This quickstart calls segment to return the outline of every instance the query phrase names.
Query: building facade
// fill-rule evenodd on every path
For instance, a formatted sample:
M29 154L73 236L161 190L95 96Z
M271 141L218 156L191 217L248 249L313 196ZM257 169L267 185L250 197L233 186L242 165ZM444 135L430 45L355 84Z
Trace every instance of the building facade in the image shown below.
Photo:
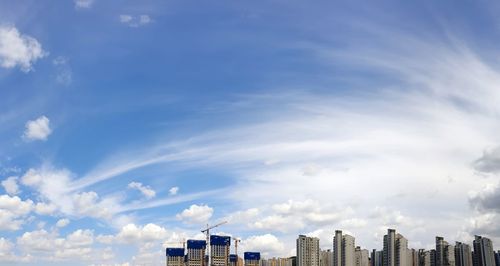
M244 265L247 266L260 266L260 261L261 257L259 252L244 252Z
M204 240L187 240L187 266L205 266L206 245L206 241Z
M355 266L369 266L369 251L365 249L361 249L359 246L355 248Z
M456 242L455 245L455 265L458 266L472 266L472 254L470 246L461 242Z
M383 260L383 253L382 251L378 251L375 249L373 249L371 255L371 266L382 266Z
M355 238L351 236L346 234L342 234L342 230L336 230L333 241L333 266L355 266L356 262L355 253Z
M184 248L166 248L166 266L184 266L184 258L185 260Z
M407 263L408 255L407 256L408 248L408 240L398 233L398 235L394 229L388 229L387 235L384 235L383 244L384 249L383 250L383 266L408 266L408 261Z
M495 266L495 261L492 243L490 239L480 236L475 235L475 239L473 242L474 253L473 258L473 265L476 266Z
M319 238L313 237L308 237L304 235L299 235L299 236L296 242L297 262L297 266L320 266L320 257Z
M332 266L333 264L333 254L331 250L329 249L325 250L321 250L320 253L320 266Z
M231 240L229 236L225 236L211 235L210 238L210 266L229 266L229 260L230 246Z

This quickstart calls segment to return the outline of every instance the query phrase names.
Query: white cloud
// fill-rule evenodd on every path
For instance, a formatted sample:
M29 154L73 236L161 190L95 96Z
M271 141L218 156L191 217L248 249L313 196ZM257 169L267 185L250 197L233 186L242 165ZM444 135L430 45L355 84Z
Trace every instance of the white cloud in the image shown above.
M21 183L36 190L44 201L37 203L36 208L37 213L46 215L51 214L57 211L70 216L83 217L91 217L101 219L109 220L120 210L120 205L117 199L113 197L107 197L101 198L95 191L74 192L69 189L73 175L67 170L54 169L47 166L36 169L29 169L21 179Z
M13 251L14 247L14 244L10 241L9 240L2 237L0 237L0 261L16 261L16 256L15 256Z
M52 62L55 68L57 73L55 78L56 82L62 85L66 86L71 84L73 79L72 75L73 75L72 71L69 65L69 61L68 58L61 56L57 56Z
M69 219L65 218L61 219L60 219L56 222L56 226L60 228L62 228L66 226L70 223Z
M136 244L140 245L142 243L153 242L157 242L163 240L167 237L168 233L166 229L162 227L155 224L149 223L143 227L137 226L134 224L129 224L123 227L119 233L115 237L118 242L132 244Z
M247 224L249 223L258 216L260 212L258 208L251 208L246 210L233 212L229 215L222 219L226 221L230 224L241 224L239 223Z
M77 230L64 237L59 236L57 232L49 232L43 229L34 231L26 232L16 239L17 247L21 250L24 255L31 254L36 255L37 261L52 260L79 260L88 261L92 259L91 255L92 251L92 245L94 241L93 231L80 229Z
M130 27L134 27L134 28L146 25L152 22L152 20L149 15L144 14L137 16L132 15L128 14L123 14L119 15L119 21L124 24L128 25Z
M179 189L180 188L176 186L169 189L169 195L176 195L178 193Z
M41 202L37 202L35 206L35 212L40 215L50 215L56 212L57 210L57 206L54 204Z
M15 195L19 193L19 187L17 183L18 177L12 176L11 176L1 182L1 184L4 188L5 191L10 195Z
M151 17L150 19L149 15L140 15L139 18L139 24L143 25L146 24L150 23L151 21Z
M142 193L147 199L150 199L156 196L156 192L148 186L144 186L142 183L138 182L132 182L128 184L128 188L135 189L136 189Z
M25 72L29 72L32 68L33 64L39 59L43 58L47 53L43 51L41 44L33 37L21 34L18 29L12 26L0 26L0 66L6 68L12 68L18 66Z
M275 236L271 234L265 234L263 235L251 236L241 242L243 250L248 251L254 251L261 252L262 257L281 256L283 255L284 248L284 244Z
M24 217L30 213L33 207L33 201L29 200L24 201L17 196L12 197L8 195L0 195L0 230L19 230L25 222Z
M47 138L52 132L52 131L49 124L50 120L45 116L41 116L35 120L31 120L26 123L25 127L26 127L25 131L23 135L23 138L30 141L33 140L43 140L43 141L47 140Z
M123 14L119 16L120 22L124 23L128 23L132 21L133 17L130 15Z
M330 223L334 226L344 226L350 218L369 221L365 230L358 220L360 241L373 247L380 246L380 239L372 241L370 229L396 225L401 231L408 232L415 226L420 227L422 221L430 231L451 234L462 230L463 224L474 212L461 204L467 204L469 190L480 191L485 185L495 183L495 176L477 176L477 171L496 171L497 152L488 152L488 161L480 160L484 151L500 144L498 116L500 112L499 68L481 55L469 50L464 44L414 39L392 33L377 39L384 44L369 50L354 43L346 50L333 50L328 47L304 47L305 52L309 51L328 66L358 66L387 82L382 85L356 79L357 93L341 95L298 91L286 94L282 92L248 96L241 99L247 106L252 106L252 114L265 119L253 124L233 124L229 127L218 128L185 141L162 143L147 150L132 153L133 157L116 160L114 155L85 176L79 184L83 187L112 178L136 169L159 163L180 162L193 167L209 166L229 174L235 178L228 195L233 204L240 204L245 209L292 200L274 207L277 213L272 215L263 211L255 226L265 229L268 222L283 227L296 224L297 231L311 224L315 226ZM310 202L330 203L334 197L337 206L352 206L338 217L335 208L323 207L319 209ZM494 223L496 217L487 212L478 225ZM493 193L484 193L484 199L494 203ZM424 233L412 240L428 243ZM371 213L373 206L388 206ZM296 212L304 215L300 220L294 219ZM263 164L271 159L279 163ZM315 168L308 165L320 166L321 172ZM230 109L236 113L244 110ZM384 191L377 190L382 184Z
M91 8L94 2L94 0L74 0L75 8L80 9L86 9Z
M189 207L189 208L184 210L180 213L176 215L177 219L182 220L189 223L204 223L208 221L212 216L213 212L213 208L210 207L206 205L198 205L194 204Z
M73 213L82 216L88 216L96 218L107 219L111 219L113 214L112 207L114 204L112 200L104 200L100 201L97 193L92 191L88 192L84 192L73 195L73 202L74 206Z

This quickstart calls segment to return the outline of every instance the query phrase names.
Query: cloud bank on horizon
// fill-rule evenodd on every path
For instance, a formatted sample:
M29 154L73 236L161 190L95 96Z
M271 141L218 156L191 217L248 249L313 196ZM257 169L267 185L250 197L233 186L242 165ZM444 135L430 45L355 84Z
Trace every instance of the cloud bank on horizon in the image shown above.
M475 233L490 237L498 248L500 241L500 158L500 73L496 11L499 5L481 6L427 1L404 4L384 1L377 6L326 2L310 5L297 1L256 3L163 1L126 1L120 6L104 1L76 0L50 8L38 2L0 3L0 194L0 264L16 261L26 265L79 264L141 264L164 265L164 247L188 238L204 239L200 231L207 223L229 222L214 231L241 238L242 250L261 251L265 257L293 255L296 235L303 234L320 237L323 248L330 248L334 229L341 229L354 235L358 246L381 249L383 235L388 227L394 227L409 239L411 248L430 248L436 234L448 240L471 242Z

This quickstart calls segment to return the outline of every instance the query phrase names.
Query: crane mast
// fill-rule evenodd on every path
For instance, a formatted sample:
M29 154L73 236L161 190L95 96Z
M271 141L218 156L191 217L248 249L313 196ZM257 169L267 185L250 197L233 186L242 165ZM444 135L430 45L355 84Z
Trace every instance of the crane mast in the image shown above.
M207 245L206 248L206 252L209 257L209 264L210 262L210 229L212 229L227 223L227 221L224 221L217 224L211 226L207 224L207 226L206 228L201 230L201 232L206 234L206 241Z

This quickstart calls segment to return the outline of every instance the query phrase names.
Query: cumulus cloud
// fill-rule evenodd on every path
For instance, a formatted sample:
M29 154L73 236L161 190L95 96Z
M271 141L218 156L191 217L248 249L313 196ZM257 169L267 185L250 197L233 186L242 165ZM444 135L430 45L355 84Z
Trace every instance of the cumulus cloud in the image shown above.
M55 169L45 166L38 169L29 169L21 179L21 183L31 188L38 192L43 201L38 203L35 208L37 213L47 215L58 211L67 215L72 215L78 217L91 217L101 219L109 220L119 211L120 205L115 197L107 197L101 198L95 191L73 192L67 189L70 187L72 173L65 169Z
M11 176L1 182L1 184L4 188L5 191L10 195L15 195L19 193L19 187L17 183L19 177Z
M33 64L39 59L43 58L47 53L42 48L41 44L33 37L21 34L18 29L12 26L0 26L0 66L4 68L9 68L20 67L21 71L28 72L33 69Z
M224 218L223 220L228 221L229 224L238 224L240 223L247 224L249 223L258 216L260 212L258 208L251 208L246 210L233 212L229 215Z
M82 260L87 261L91 260L92 246L94 240L93 231L85 229L78 229L69 234L65 237L61 237L57 232L49 232L43 229L39 230L33 231L23 233L16 241L17 246L24 255L31 254L36 255L38 261L49 260Z
M50 127L50 120L45 116L41 116L35 120L31 120L26 123L25 126L25 130L23 136L23 138L29 141L36 140L43 140L43 141L47 140L47 138L52 132L51 128Z
M75 8L80 9L86 9L91 8L94 2L94 0L74 0Z
M132 182L128 184L128 188L135 189L141 192L146 198L150 199L156 196L156 192L148 186L144 186L142 183L138 182Z
M33 206L33 201L29 200L24 201L20 198L18 196L0 195L0 230L11 230L9 231L19 230L24 223L25 223L25 219L22 218L26 217L32 210Z
M279 256L283 255L284 248L284 244L275 236L271 234L266 234L262 235L250 236L242 241L242 246L244 250L251 251L257 251L261 252L264 257Z
M70 223L69 219L65 218L61 219L60 219L56 222L56 226L60 228L62 228L66 226Z
M40 215L50 215L56 212L57 210L57 206L54 204L41 202L37 202L35 206L35 212Z
M473 191L470 192L469 199L473 207L480 211L498 211L500 214L500 182L494 184L488 184L481 190L479 192Z
M496 173L500 171L500 147L494 147L496 148L489 149L484 151L482 156L474 162L474 168L478 171L486 173Z
M204 223L208 221L212 216L213 212L213 208L210 207L206 205L198 205L194 204L189 207L189 208L184 210L180 213L176 215L177 219L184 221L188 223Z
M148 242L157 242L166 238L168 234L167 230L164 228L155 224L149 223L142 227L134 224L129 224L123 227L119 233L114 237L118 242L132 244L138 244Z
M119 21L124 24L128 25L130 27L138 27L146 25L152 22L152 20L149 15L144 14L136 16L128 14L121 14L119 17Z
M176 186L169 189L169 195L176 195L178 193L179 189L180 188Z

